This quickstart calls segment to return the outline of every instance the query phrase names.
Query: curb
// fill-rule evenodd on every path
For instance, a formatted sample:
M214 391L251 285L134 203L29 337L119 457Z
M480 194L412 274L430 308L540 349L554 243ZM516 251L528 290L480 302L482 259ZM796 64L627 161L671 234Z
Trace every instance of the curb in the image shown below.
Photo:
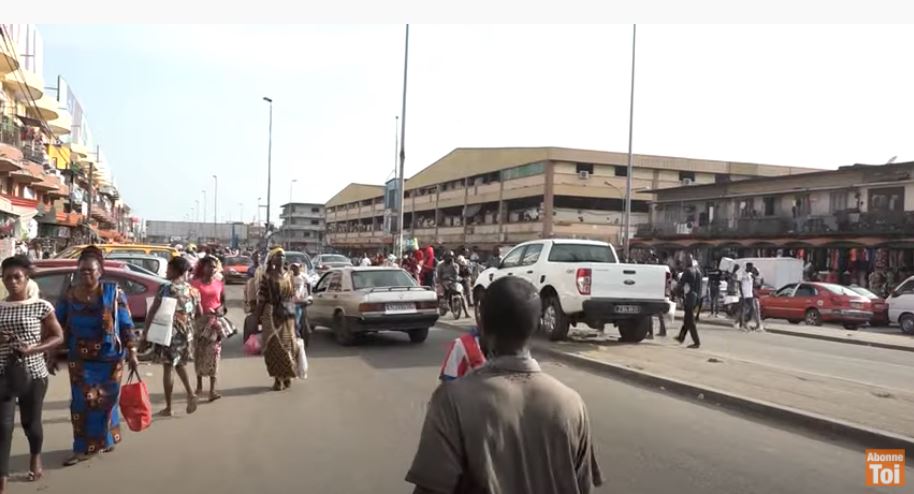
M853 442L866 447L872 447L914 450L914 438L841 420L802 410L761 400L751 398L647 372L641 371L591 358L566 352L543 343L534 342L533 351L574 366L607 376L621 379L643 386L667 391L685 398L707 404L717 405L730 410L793 427L799 427L830 438ZM437 326L451 330L465 332L467 328L444 322L438 322Z
M766 327L765 329L766 333L785 335L849 344L901 351L914 352L914 346L898 345L887 343L858 340L842 337L800 332ZM724 327L732 327L732 322L724 320L705 320L703 317L698 323Z

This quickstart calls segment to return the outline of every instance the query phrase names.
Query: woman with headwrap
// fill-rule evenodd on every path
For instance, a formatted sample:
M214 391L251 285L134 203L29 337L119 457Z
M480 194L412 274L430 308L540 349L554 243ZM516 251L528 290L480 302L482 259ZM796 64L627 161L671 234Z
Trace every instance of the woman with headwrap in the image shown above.
M263 353L269 375L274 378L274 390L279 391L290 387L292 380L296 375L296 367L297 347L295 341L295 315L294 290L292 280L284 265L285 261L283 248L278 247L271 250L267 260L265 271L262 276L259 288L256 314L262 328Z

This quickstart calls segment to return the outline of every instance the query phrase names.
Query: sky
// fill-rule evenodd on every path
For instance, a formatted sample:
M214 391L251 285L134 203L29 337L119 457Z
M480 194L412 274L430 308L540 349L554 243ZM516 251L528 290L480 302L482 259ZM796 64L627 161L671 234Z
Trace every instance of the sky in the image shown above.
M254 220L258 196L265 205L267 193L268 96L273 99L272 218L278 223L278 206L291 200L322 203L351 182L382 184L394 175L396 119L402 108L404 27L400 25L307 26L249 26L43 25L46 81L62 74L80 100L123 197L144 220L184 220L202 216L205 189L207 221L213 218L214 178L218 175L218 221ZM859 163L914 160L914 92L910 88L914 67L909 61L914 32L906 26L760 26L638 25L633 146L636 153L827 168ZM457 147L559 146L623 152L627 151L632 30L631 25L515 25L507 26L411 25L410 30L408 92L406 115L406 177L411 176Z

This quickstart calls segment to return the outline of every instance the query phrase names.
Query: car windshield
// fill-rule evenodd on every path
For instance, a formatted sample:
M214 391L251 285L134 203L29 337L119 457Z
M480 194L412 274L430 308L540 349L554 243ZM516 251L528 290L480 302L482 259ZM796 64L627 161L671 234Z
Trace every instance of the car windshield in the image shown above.
M323 255L320 259L320 263L352 263L349 259L341 255Z
M880 298L880 297L867 289L862 287L849 287L849 289L855 292L860 295L864 296L871 299Z
M230 257L225 260L225 266L231 266L246 265L251 263L250 258L244 257Z
M551 262L583 262L606 263L616 263L618 262L611 248L607 245L577 244L555 244L551 249L548 260Z
M353 288L356 290L372 288L399 287L411 287L416 286L415 280L404 271L400 270L375 270L373 271L359 271L353 272L352 277Z

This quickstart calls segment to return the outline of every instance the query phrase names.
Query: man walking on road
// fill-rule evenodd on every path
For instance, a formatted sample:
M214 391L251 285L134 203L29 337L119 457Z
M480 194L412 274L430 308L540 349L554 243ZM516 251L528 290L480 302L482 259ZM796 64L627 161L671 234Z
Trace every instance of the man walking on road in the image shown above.
M747 330L747 323L753 315L755 310L754 293L754 284L753 267L752 263L747 263L739 273L737 278L740 300L739 330Z
M527 494L590 493L593 487L602 485L602 477L595 459L588 415L583 401L577 393L542 371L529 352L528 343L538 326L542 303L535 287L524 279L504 277L491 284L481 305L481 336L492 357L484 366L459 379L441 384L432 395L416 455L405 479L416 486L414 493L422 494L483 493Z
M710 313L712 317L717 317L719 314L720 296L721 272L719 268L712 265L707 269L708 281L708 292L710 307Z
M685 268L681 276L677 289L683 301L684 322L680 333L676 339L680 344L683 343L687 332L689 333L693 342L688 348L700 348L700 342L695 321L695 312L701 292L701 288L702 276L700 270L694 265L692 255L690 254L685 254L683 262Z

